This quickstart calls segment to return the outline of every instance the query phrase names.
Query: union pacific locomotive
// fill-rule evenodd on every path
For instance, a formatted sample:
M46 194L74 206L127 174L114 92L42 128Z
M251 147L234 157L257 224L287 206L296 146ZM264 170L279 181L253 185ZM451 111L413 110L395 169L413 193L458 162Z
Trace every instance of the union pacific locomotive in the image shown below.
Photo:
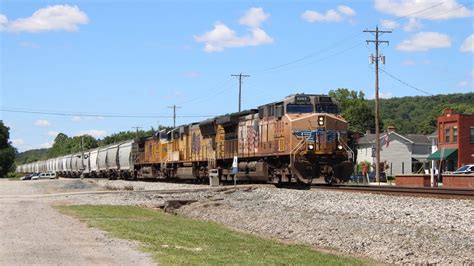
M348 180L353 168L353 153L347 143L347 121L338 115L339 111L337 104L327 95L295 94L287 97L281 101L270 103L251 110L224 115L203 121L180 126L169 131L162 131L147 139L128 141L89 151L83 154L70 155L38 163L43 170L58 172L62 176L99 176L113 178L151 178L173 180L207 180L211 171L222 181L233 180L235 175L239 181L260 182L269 182L277 184L297 182L305 184L343 182ZM31 164L17 167L19 172L31 172Z

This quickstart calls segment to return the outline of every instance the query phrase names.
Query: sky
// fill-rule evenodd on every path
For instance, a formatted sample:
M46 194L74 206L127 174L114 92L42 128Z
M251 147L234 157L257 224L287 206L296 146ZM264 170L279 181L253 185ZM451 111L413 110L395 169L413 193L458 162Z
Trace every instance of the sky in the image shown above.
M114 132L133 130L136 126L147 130L158 125L173 126L171 105L177 104L177 125L203 120L207 117L238 111L238 79L231 74L247 74L242 83L242 109L254 108L295 93L327 94L331 89L346 88L364 92L369 99L374 97L374 65L369 64L369 56L375 53L374 43L365 43L375 37L362 30L379 28L393 32L380 35L380 39L390 43L380 45L380 52L386 58L380 73L380 94L382 98L469 92L474 91L474 2L452 0L299 1L109 1L19 1L1 0L0 5L0 118L10 129L11 142L19 151L50 147L58 131L71 136L89 134L99 139Z

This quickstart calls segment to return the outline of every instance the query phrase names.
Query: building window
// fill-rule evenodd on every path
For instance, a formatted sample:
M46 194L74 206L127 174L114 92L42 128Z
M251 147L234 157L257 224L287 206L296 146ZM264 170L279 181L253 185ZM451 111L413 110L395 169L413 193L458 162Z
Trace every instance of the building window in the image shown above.
M450 127L446 127L445 130L445 143L450 143Z
M453 143L457 143L458 141L458 129L459 128L455 127L453 129Z
M471 127L470 130L470 143L474 143L474 127Z

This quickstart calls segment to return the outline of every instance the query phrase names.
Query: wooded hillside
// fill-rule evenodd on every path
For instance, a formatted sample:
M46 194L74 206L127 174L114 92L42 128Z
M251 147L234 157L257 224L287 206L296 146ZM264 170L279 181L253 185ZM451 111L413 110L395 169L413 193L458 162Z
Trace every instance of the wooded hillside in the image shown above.
M469 114L474 114L474 93L456 94L452 94L429 96L422 96L408 97L385 99L381 99L380 103L381 117L382 121L385 127L394 125L397 131L403 133L409 133L432 134L436 129L436 120L442 113L445 108L454 108L458 113ZM374 102L372 99L369 103L371 110L374 106Z

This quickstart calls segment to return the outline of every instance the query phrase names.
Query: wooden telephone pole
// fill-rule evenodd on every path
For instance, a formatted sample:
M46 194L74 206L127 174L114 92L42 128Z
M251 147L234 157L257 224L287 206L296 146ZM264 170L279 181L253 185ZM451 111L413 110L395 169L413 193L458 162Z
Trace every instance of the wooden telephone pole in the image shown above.
M176 110L177 108L181 108L181 106L176 106L175 104L172 106L168 106L168 108L172 108L173 110L173 128L177 127L176 126Z
M241 110L241 91L242 77L250 77L250 75L245 75L241 73L239 74L233 74L230 76L238 77L239 79L239 88L238 105L238 112L242 111Z
M379 110L380 112L379 101L379 80L378 76L379 68L379 59L385 65L385 56L379 56L379 43L386 43L388 46L389 42L387 41L383 41L379 40L379 35L386 33L390 33L393 31L383 31L379 30L377 25L376 30L364 30L363 32L371 33L375 35L375 40L367 40L367 43L375 43L375 56L370 55L370 63L375 62L375 132L376 166L375 165L376 171L376 182L379 183L380 181L380 136L379 121L380 117Z

